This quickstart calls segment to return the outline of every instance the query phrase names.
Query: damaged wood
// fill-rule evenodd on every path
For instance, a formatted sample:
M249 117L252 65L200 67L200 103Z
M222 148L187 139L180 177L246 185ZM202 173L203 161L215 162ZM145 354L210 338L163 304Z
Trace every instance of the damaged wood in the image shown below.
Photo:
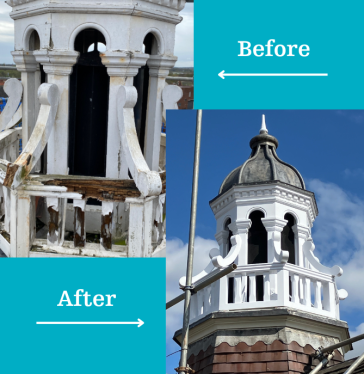
M103 214L101 217L101 238L100 243L104 250L111 250L112 248L112 212L104 216Z
M85 223L85 213L82 209L81 207L74 207L74 245L76 248L79 247L85 247L86 240Z
M49 222L48 237L48 241L52 243L56 243L58 242L59 234L59 212L55 210L51 205L48 209L49 215Z
M20 156L12 164L8 165L4 185L9 188L15 189L21 185L32 170L35 167L43 152L53 128L58 107L59 99L59 90L57 86L53 84L45 84L40 85L38 92L39 101L41 105L37 121L33 131Z
M50 186L62 186L67 188L67 192L73 192L81 194L83 199L93 198L102 201L107 201L124 202L127 197L140 197L140 193L133 180L123 180L91 177L67 176L56 176L48 175L43 177L34 179L45 185Z
M160 175L162 183L162 190L161 194L162 194L166 193L166 171L162 171L164 172L160 173Z

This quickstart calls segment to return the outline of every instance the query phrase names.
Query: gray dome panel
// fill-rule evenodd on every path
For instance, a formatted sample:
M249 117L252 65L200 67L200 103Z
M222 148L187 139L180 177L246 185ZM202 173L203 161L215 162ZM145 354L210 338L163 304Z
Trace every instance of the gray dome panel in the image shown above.
M276 152L276 148L278 147L278 142L276 138L261 131L260 135L256 136L251 140L250 145L253 151L249 159L242 165L231 172L225 179L220 188L220 194L225 192L235 185L241 185L255 183L263 183L271 181L280 181L305 190L305 185L302 177L298 171L292 166L280 160Z

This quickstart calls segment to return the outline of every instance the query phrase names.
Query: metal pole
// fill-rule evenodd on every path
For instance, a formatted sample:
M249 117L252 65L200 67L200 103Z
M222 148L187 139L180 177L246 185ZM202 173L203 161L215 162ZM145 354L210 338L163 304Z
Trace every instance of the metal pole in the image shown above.
M333 352L326 357L316 366L314 370L313 370L308 374L315 374L317 373L331 361L334 355Z
M201 137L202 117L202 110L197 110L197 116L195 146L194 166L192 191L191 208L190 226L188 250L188 255L186 275L185 299L183 323L181 353L179 368L177 369L179 373L186 374L187 362L189 328L190 314L190 306L193 265L194 249L195 232L197 205L198 183L200 156Z
M212 277L208 279L194 287L193 291L196 293L197 292L203 289L214 282L230 273L235 270L236 270L237 266L238 265L232 264ZM185 294L182 294L166 303L166 309L168 309L175 305L181 301L185 298Z
M364 354L361 355L361 356L356 359L356 360L349 368L344 374L349 374L353 373L356 368L364 361Z
M331 351L336 350L334 349L339 348L351 343L364 339L364 334L361 334L357 336L343 341L325 348L320 349L318 350L319 354L322 354Z

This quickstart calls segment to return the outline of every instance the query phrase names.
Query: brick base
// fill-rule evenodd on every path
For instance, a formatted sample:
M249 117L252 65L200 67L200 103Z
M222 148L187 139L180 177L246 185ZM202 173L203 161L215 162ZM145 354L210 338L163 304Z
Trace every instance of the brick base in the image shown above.
M217 347L210 346L206 351L200 351L197 356L193 355L189 358L188 362L191 368L195 370L197 374L209 374L216 373L223 374L242 373L246 374L253 373L308 373L318 364L318 360L313 360L314 350L310 344L302 347L297 343L284 344L280 340L276 340L272 344L268 345L260 341L251 346L242 342L233 347L226 343L222 343ZM340 352L336 350L334 360L329 364L333 365L345 361Z

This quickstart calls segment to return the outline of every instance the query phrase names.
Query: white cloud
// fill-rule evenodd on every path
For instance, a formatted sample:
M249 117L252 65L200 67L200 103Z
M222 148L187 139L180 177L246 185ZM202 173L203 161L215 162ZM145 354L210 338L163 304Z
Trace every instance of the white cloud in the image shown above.
M344 170L344 174L345 178L355 178L364 179L364 170L360 168L354 169L352 170L347 168L347 169Z
M313 237L316 247L315 251L323 264L332 266L336 264L342 267L344 271L342 277L337 278L338 286L346 289L349 293L349 297L341 303L341 310L356 309L363 309L364 305L364 294L362 291L362 283L364 279L363 267L364 263L364 201L354 195L347 193L338 186L331 183L325 183L318 180L313 180L308 183L309 189L315 193L319 210L319 215L314 225Z
M354 350L349 352L345 355L345 359L349 359L357 357L363 354L364 352L364 340L361 340L353 344L353 346ZM353 337L364 333L364 323L361 323L354 331L350 331L351 338L352 337Z
M175 66L184 67L194 67L194 57L193 53L194 43L194 3L187 3L185 7L181 13L183 20L176 28L175 51L175 55L178 56L178 60Z
M167 251L166 292L166 300L168 301L177 296L182 292L179 288L179 279L186 275L187 257L188 245L184 243L179 239L174 239L172 240L167 240ZM204 239L196 236L195 243L194 270L193 275L197 274L205 268L209 261L209 251L218 245L215 240ZM166 327L167 333L167 345L168 345L175 350L179 349L176 344L171 344L174 332L182 327L183 302L181 302L167 311L167 323Z

